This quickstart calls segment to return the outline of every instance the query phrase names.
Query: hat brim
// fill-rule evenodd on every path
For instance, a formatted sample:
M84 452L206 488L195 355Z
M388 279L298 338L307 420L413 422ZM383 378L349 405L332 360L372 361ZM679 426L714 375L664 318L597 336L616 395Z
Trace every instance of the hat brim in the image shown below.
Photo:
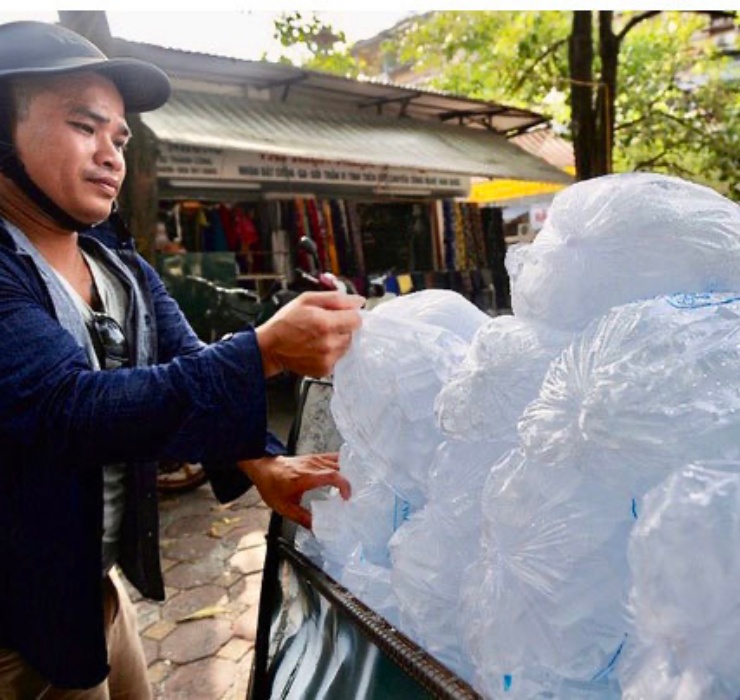
M135 59L117 58L102 63L96 71L108 77L116 86L121 94L128 112L145 112L155 110L167 102L171 93L171 83L166 73L152 64Z
M67 75L87 71L99 73L110 80L120 92L127 112L145 112L155 110L167 102L171 93L171 84L166 73L154 65L137 59L126 58L102 59L77 57L66 61L62 60L56 66L42 69L39 68L0 70L0 78L9 77Z

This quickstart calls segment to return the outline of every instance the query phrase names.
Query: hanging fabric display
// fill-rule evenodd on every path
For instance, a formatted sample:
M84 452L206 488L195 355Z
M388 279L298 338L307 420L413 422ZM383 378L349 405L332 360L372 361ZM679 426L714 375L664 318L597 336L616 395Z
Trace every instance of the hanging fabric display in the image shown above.
M440 269L445 267L444 244L444 205L439 200L429 204L429 217L431 224L432 250L432 269Z
M453 207L456 254L456 264L454 269L458 270L467 267L467 254L465 242L465 223L461 204L456 202Z
M347 275L354 276L357 274L356 255L354 240L350 226L350 221L348 215L346 201L340 200L339 211L342 223L342 228L345 239L348 254L347 257Z
M351 231L352 245L354 254L355 268L354 276L359 277L365 275L365 268L362 244L362 240L361 227L356 205L355 201L349 201L346 206L348 223Z
M307 224L305 213L305 204L303 199L298 198L294 200L295 214L294 224L295 222L293 241L297 253L296 257L298 266L302 269L307 270L312 269L313 262L309 259L308 253L300 247L299 242L304 236L308 236L309 230Z
M237 261L242 272L253 272L257 269L252 251L252 248L257 247L260 242L259 236L253 218L252 212L246 213L243 208L238 206L233 208L231 223L231 248L236 254Z
M348 238L345 220L342 214L342 203L336 199L331 202L331 211L333 227L334 229L340 268L343 274L351 274L351 249L348 244Z
M393 269L387 282L401 294L432 288L454 289L481 304L492 285L486 281L487 245L482 212L477 205L451 200L377 203L354 199L325 199L312 196L296 196L277 200L230 202L179 201L160 211L160 221L164 223L170 239L181 238L185 253L234 252L237 273L242 275L240 282L258 279L263 282L262 276L290 279L292 269L315 270L315 261L321 269L352 281L360 293L366 292L369 274L384 274ZM304 235L315 243L318 257L316 261L298 244Z
M306 199L305 206L306 216L308 220L310 236L317 248L318 264L321 269L327 269L327 260L324 237L318 216L317 204L315 199Z
M482 217L479 207L473 203L467 205L471 217L473 234L473 243L475 251L474 267L482 268L487 266L487 262L485 239L483 228Z
M447 270L451 270L455 269L456 263L455 225L454 208L454 203L451 201L443 201L444 235L443 239L444 243L444 266Z
M322 209L325 225L327 237L327 245L331 269L332 273L336 275L341 275L340 267L335 238L331 210L331 204L327 201L322 201Z
M480 210L477 205L446 200L442 202L442 216L444 255L444 267L449 270L472 270L487 267L486 247Z
M467 270L474 268L476 264L475 243L472 222L469 208L460 202L459 207L459 211L462 224L462 235L464 250L464 256L461 268Z

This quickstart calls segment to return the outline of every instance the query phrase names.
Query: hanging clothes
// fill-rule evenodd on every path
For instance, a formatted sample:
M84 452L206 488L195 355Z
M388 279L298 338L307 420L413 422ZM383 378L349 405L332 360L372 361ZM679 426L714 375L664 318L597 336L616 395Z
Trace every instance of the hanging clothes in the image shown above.
M273 270L269 252L272 244L272 228L270 224L270 211L272 202L259 202L256 207L251 208L254 214L253 221L256 227L258 239L254 245L256 249L255 260L255 272L265 272Z
M454 203L449 200L444 200L443 205L444 229L444 269L451 270L455 269L456 261L455 224Z
M216 252L227 251L229 250L226 234L222 225L218 207L213 207L207 213L207 225L203 233L204 250Z
M481 268L489 266L483 226L482 216L480 208L477 204L470 204L469 207L471 211L473 230L473 237L475 246L476 254L475 266Z
M456 252L456 263L454 267L455 270L460 270L466 265L467 257L465 242L465 229L461 203L453 202L454 237Z
M429 204L428 209L428 215L431 223L432 255L432 269L439 269L445 266L444 245L444 218L443 203L438 200Z
M235 240L234 229L232 219L232 211L231 206L225 204L221 204L217 207L221 224L225 235L228 249L234 251L238 249Z
M356 202L350 201L346 203L347 217L351 233L352 247L354 255L355 268L354 273L355 276L361 276L365 275L365 264L363 250L361 226Z
M341 274L335 239L330 202L326 201L322 201L321 206L321 210L323 214L327 240L327 249L329 257L330 267L333 274L337 275Z
M305 201L299 197L294 200L295 212L294 241L295 248L297 252L296 258L298 267L309 272L313 267L313 262L310 258L307 252L300 247L300 240L305 236L310 237L305 214Z
M260 220L268 232L269 238L267 249L271 251L269 267L273 272L279 275L289 275L292 267L289 227L289 222L286 213L286 207L284 203L279 201L262 202L260 209Z
M181 207L181 218L180 218L182 229L183 243L186 249L191 252L201 252L205 249L204 245L203 234L208 225L208 220L204 209L201 204L184 203Z
M325 238L319 218L317 203L314 198L306 200L306 215L308 219L311 233L311 237L316 246L319 267L322 271L328 268L328 258L325 247Z
M241 207L237 205L231 213L232 250L235 251L238 265L243 272L255 272L254 256L252 248L259 243L259 236L255 225L252 216Z
M333 199L330 203L332 221L341 275L351 275L351 266L350 259L351 251L348 247L345 219L342 215L341 201Z

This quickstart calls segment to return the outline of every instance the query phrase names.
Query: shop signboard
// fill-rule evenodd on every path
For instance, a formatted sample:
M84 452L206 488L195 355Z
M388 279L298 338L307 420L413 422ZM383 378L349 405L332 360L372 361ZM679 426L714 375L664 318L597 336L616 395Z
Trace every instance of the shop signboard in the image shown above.
M407 192L411 194L434 194L441 197L465 196L472 185L469 177L449 173L425 171L342 161L320 160L295 156L233 150L172 143L160 143L156 174L161 178L169 179L171 185L187 187L195 181L221 183L267 184L299 184L371 189L376 193Z

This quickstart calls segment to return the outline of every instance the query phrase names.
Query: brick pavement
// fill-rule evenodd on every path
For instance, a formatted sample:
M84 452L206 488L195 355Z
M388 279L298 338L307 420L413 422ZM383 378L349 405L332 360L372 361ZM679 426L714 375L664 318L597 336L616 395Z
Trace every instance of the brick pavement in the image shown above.
M265 534L271 514L254 488L232 504L220 505L207 485L190 493L162 496L160 503L160 528L166 598L163 604L144 600L126 583L136 609L150 676L157 700L245 700L252 660L265 549ZM292 419L293 403L289 388L278 386L270 389L268 420L272 431L285 440Z

